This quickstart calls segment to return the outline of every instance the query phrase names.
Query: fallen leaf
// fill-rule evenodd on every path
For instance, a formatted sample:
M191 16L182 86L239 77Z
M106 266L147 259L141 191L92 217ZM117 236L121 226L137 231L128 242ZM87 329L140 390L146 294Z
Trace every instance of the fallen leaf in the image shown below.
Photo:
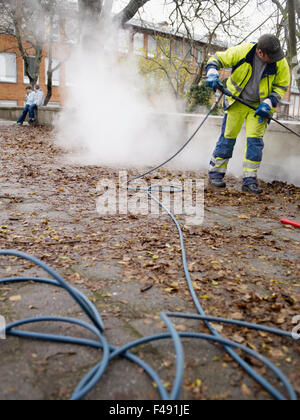
M238 335L234 335L233 337L233 341L234 341L240 344L244 342L245 340L244 338Z
M237 217L240 219L250 219L250 216L244 215L246 214L242 214Z
M244 318L242 313L240 312L236 312L232 314L232 319L235 320L243 320L243 318Z
M251 390L250 390L246 384L242 384L241 389L241 391L245 397L250 397L252 394Z
M203 295L202 297L201 295L201 299L206 300L210 300L211 298L211 296L207 295Z
M180 332L185 332L187 329L188 328L184 325L178 325L177 327L176 325L176 330Z
M211 323L212 327L217 331L220 333L222 333L222 332L224 328L223 326L219 324Z
M12 296L8 299L12 302L17 302L21 301L22 297L19 295L15 295L17 296Z

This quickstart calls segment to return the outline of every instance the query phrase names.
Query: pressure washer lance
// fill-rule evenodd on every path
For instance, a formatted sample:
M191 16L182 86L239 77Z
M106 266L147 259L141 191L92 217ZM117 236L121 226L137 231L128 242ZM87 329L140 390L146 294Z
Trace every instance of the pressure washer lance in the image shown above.
M255 111L258 109L241 98L233 94L227 89L224 86L220 81L217 85L217 89L219 90L225 95L229 97L231 97L235 100L241 103ZM267 119L270 121L273 121L280 125L282 127L289 131L293 134L300 138L300 134L296 132L279 121L271 116L270 115Z

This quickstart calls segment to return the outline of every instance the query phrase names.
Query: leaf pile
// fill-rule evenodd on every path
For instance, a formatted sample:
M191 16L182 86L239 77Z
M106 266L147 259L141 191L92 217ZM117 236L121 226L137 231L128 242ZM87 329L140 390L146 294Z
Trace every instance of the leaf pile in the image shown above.
M1 156L0 178L1 186L0 211L0 248L12 248L35 255L62 273L66 280L74 284L83 284L110 300L111 294L105 292L105 279L91 278L88 274L88 269L100 263L119 268L122 284L138 283L143 297L155 288L175 302L181 301L183 305L167 308L175 311L187 308L193 310L182 267L181 252L176 229L164 213L159 218L129 215L100 216L96 210L96 200L102 193L96 190L98 182L103 178L110 178L118 184L118 169L64 164L64 152L55 146L55 132L45 127L18 128L10 126L0 126ZM221 192L205 191L205 220L203 225L192 224L184 215L178 217L183 227L188 255L189 267L195 288L207 314L269 325L292 331L292 318L300 313L300 231L280 224L280 217L299 219L300 188L280 182L262 183L265 192L257 198L240 192L240 179L229 178L233 188ZM299 344L261 333L224 326L221 334L262 352L284 369L296 390L300 392ZM188 398L207 398L207 387L200 378L186 381L185 391ZM1 272L8 271L10 275L20 275L31 268L28 263L16 263L13 259L0 263ZM155 174L155 183L164 178L199 178L199 173L162 170ZM237 380L236 385L245 397L254 397L248 385ZM212 361L215 365L224 368L232 361L223 356ZM20 300L20 296L12 296L4 291L0 299ZM112 314L120 317L121 307L114 307ZM78 270L79 261L87 270ZM130 175L136 175L136 171L130 170ZM198 329L205 331L199 324Z

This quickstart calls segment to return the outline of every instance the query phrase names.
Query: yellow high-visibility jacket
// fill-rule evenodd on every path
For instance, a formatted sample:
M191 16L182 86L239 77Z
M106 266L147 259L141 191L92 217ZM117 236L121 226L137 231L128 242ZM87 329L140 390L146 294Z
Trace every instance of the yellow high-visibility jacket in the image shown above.
M207 68L215 67L218 71L222 68L232 68L232 73L227 83L227 89L236 96L240 96L251 77L253 69L254 56L256 52L257 44L249 43L243 43L243 44L230 48L225 51L218 52L209 58ZM267 98L271 99L274 109L280 100L282 99L287 91L290 84L291 78L289 66L285 58L275 63L267 64L266 68L263 74L259 87L259 93L261 102ZM232 98L226 98L225 109L230 106L236 101Z

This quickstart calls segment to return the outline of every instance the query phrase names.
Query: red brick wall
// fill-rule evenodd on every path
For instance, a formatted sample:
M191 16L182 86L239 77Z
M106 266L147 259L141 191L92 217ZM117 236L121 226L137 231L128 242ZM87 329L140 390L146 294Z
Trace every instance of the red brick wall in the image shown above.
M16 39L12 36L0 34L0 52L16 53L17 59L17 83L10 83L0 82L0 100L9 100L18 102L18 106L24 106L25 90L26 84L24 83L23 68L23 60L19 51ZM50 102L58 102L62 104L63 100L61 93L61 87L64 87L65 83L65 78L64 69L62 65L60 72L60 87L53 87L53 93ZM41 64L40 75L40 79L39 81L41 89L47 94L47 87L45 63L45 59L48 54L45 48ZM60 58L63 52L63 48L61 47L54 52L54 57ZM27 50L28 54L34 56L34 50ZM25 45L26 48L30 47Z

